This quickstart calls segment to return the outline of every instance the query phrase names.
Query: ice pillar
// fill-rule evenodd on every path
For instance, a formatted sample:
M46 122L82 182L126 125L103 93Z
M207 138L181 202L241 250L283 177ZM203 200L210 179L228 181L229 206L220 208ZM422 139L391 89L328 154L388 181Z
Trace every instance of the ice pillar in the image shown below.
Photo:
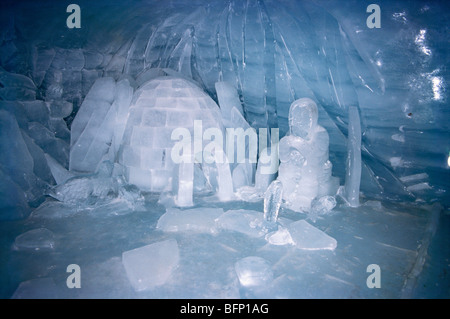
M359 195L361 175L361 127L359 113L357 107L351 106L349 108L348 139L348 150L346 171L345 190L345 196L348 202L351 207L359 207Z

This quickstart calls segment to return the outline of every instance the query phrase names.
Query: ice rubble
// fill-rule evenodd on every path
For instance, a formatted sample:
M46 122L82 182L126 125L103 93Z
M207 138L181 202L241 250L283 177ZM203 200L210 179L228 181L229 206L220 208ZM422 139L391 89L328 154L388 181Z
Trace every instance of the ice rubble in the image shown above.
M156 228L168 233L200 233L216 235L222 232L238 233L253 238L263 238L270 244L278 246L283 245L292 245L298 249L307 250L334 250L337 244L336 240L304 220L294 221L285 218L281 221L265 219L265 215L260 211L242 209L225 211L221 208L192 208L183 210L172 208L168 208L164 214L159 218Z

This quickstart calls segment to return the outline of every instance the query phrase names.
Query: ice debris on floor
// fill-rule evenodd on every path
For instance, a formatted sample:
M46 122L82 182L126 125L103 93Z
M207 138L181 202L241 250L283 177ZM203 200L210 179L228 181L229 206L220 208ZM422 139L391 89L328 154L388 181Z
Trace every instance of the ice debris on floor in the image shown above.
M234 232L246 235L251 238L265 238L268 243L275 245L295 245L296 248L307 250L334 250L337 245L336 240L304 220L294 221L287 219L281 221L283 225L274 221L267 221L264 217L264 213L252 210L229 210L224 212L222 208L207 208L203 207L183 210L172 208L166 209L166 213L159 218L156 228L169 233L175 232L217 234L220 232Z

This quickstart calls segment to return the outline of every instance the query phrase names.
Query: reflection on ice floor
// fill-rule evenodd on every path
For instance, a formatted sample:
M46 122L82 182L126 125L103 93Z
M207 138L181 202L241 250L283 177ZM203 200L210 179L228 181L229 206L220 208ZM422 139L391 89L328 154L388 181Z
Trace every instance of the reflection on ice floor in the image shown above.
M208 298L382 298L425 297L440 284L446 284L445 271L449 264L430 265L425 259L428 249L433 252L432 234L437 230L439 218L447 224L449 217L438 204L423 206L362 200L363 206L352 208L339 204L330 214L309 223L338 241L335 250L302 250L293 245L271 245L266 239L227 229L210 232L204 230L184 232L165 232L156 228L158 220L167 210L159 204L157 195L147 194L144 211L127 212L118 204L120 214L114 215L112 206L76 212L55 202L47 206L48 215L43 211L23 221L13 221L0 224L2 259L0 275L1 298L29 298ZM137 292L133 289L122 262L122 252L163 241L174 238L178 244L179 260L163 285ZM207 198L197 199L197 207L210 208L212 213L217 215L221 208L226 212L237 207L247 210L258 211L263 215L263 203L230 202L217 204ZM69 275L66 271L68 264L78 264L81 269L81 289L67 289L66 280ZM370 274L366 267L371 264L379 265L381 272L381 288L368 288L366 282ZM258 257L258 269L247 269L247 276L259 284L247 286L242 279L243 258ZM280 224L302 219L308 216L281 209L279 217ZM16 237L31 230L45 228L49 232L40 230L37 235ZM427 279L435 280L436 275L426 271L440 272L440 282L426 282ZM51 233L52 245L43 237ZM440 291L448 294L448 287L441 286ZM440 251L440 256L449 256L445 251ZM196 223L202 223L201 218L196 218ZM212 221L205 219L206 226Z

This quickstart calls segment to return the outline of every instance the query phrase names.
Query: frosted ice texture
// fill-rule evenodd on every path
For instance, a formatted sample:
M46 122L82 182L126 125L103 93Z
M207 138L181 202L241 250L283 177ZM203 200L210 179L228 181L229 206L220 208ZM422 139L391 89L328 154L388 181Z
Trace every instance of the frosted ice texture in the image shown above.
M141 291L151 289L164 284L169 278L173 271L177 267L180 258L178 244L175 239L170 239L159 242L127 251L123 252L122 257L122 262L129 280L131 284L136 291Z
M289 111L289 125L290 129L289 134L281 139L279 146L280 162L278 180L283 184L283 198L287 207L295 211L310 211L312 202L314 198L326 195L334 195L331 173L332 164L328 159L328 153L329 139L327 131L317 123L318 119L318 111L316 103L308 98L303 98L293 102Z

